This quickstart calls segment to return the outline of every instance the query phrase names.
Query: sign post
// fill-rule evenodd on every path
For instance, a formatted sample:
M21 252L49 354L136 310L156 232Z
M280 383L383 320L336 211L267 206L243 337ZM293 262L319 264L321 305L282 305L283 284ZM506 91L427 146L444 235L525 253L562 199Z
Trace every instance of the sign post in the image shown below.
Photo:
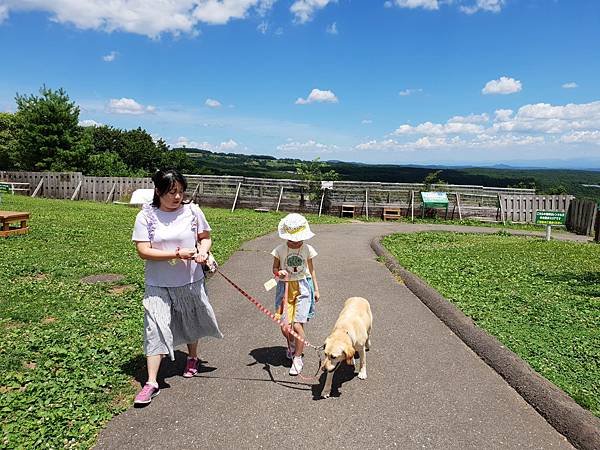
M552 225L564 225L566 221L566 213L563 211L540 211L536 211L535 224L542 224L546 225L546 240L550 242L551 236L551 229Z
M447 218L448 206L449 203L446 192L421 192L422 202L422 217L424 217L425 212L425 208L436 208L441 207L446 209L446 216Z

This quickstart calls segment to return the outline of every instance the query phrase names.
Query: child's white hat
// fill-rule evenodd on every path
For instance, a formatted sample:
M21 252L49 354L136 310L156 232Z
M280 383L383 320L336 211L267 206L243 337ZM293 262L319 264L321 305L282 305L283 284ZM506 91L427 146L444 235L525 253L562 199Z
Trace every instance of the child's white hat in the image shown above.
M286 216L279 222L278 229L279 238L296 242L307 240L313 237L314 233L310 229L307 219L302 215L295 213L291 213Z

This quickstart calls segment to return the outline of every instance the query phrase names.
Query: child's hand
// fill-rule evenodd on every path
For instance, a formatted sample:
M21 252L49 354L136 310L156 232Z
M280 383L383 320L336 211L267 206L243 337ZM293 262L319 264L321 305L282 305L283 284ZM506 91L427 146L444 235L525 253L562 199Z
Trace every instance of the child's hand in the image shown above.
M278 272L277 270L276 277L277 275L280 279L284 279L287 275L288 277L288 272L285 270L279 270Z

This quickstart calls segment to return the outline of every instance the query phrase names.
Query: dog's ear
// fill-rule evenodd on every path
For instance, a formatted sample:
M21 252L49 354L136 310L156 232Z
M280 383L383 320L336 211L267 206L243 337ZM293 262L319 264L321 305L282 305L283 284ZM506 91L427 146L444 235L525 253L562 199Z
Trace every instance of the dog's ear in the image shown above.
M353 363L353 359L355 352L354 348L350 345L346 345L344 352L345 357L347 365L352 365Z

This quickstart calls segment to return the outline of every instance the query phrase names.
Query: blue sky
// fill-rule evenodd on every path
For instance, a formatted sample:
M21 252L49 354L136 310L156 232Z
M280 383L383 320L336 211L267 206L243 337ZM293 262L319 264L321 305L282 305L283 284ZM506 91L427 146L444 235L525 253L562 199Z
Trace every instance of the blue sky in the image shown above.
M127 129L140 126L173 146L199 147L219 151L311 159L410 164L540 164L550 166L600 167L600 1L591 0L111 0L0 0L0 50L3 62L0 74L0 111L15 111L14 94L38 93L40 86L63 87L80 108L82 125L104 124Z

